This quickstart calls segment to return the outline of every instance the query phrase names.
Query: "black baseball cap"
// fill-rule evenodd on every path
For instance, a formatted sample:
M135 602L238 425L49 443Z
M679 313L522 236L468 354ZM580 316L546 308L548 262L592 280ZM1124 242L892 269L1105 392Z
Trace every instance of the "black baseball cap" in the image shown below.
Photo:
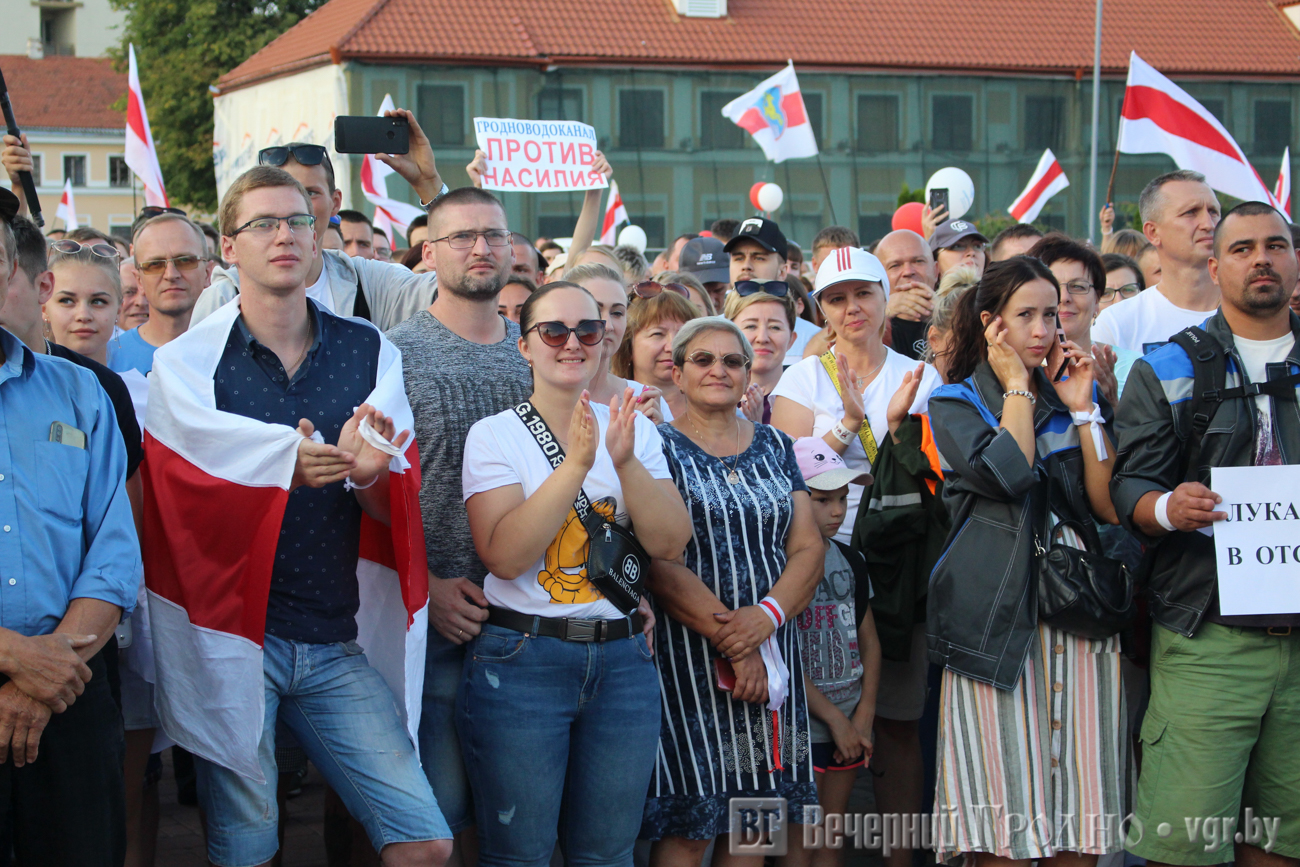
M730 268L722 242L712 237L700 237L690 240L681 250L679 261L681 270L688 272L704 283L715 282L730 283Z
M8 189L0 188L0 219L7 223L11 222L18 212L20 208L20 201L16 195Z
M788 242L777 223L764 218L754 217L742 221L736 233L725 245L724 252L730 253L742 240L752 240L769 251L777 253L784 260L788 254Z

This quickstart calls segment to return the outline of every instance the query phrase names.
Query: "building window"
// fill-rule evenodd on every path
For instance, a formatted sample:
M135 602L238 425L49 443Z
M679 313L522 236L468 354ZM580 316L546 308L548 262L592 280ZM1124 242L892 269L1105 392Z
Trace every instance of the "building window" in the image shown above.
M1262 155L1280 155L1283 150L1291 144L1292 135L1291 106L1289 101L1267 100L1259 100L1254 103L1255 112L1254 131L1255 152Z
M1220 123L1226 126L1225 115L1225 101L1222 99L1203 99L1199 100L1202 106L1206 108Z
M108 157L109 177L109 183L111 187L127 187L131 186L131 172L126 163L125 157L113 155Z
M874 243L892 230L892 214L887 212L882 214L860 215L859 220L858 235L864 244Z
M465 145L466 130L465 117L465 89L454 85L430 85L422 84L417 86L417 109L419 123L433 145L460 147Z
M1025 150L1036 152L1049 148L1059 150L1063 141L1065 104L1064 98L1052 96L1027 96L1025 100L1024 125Z
M560 120L583 121L583 91L579 88L546 87L538 93L538 120Z
M965 95L934 95L932 99L932 137L933 149L941 151L968 151L972 150L973 134L973 97Z
M705 149L736 149L744 147L748 133L722 114L722 108L740 95L740 92L713 91L701 91L700 96L700 146Z
M663 148L665 139L665 96L663 90L651 89L624 89L619 92L619 143L621 148Z
M65 182L70 180L73 187L84 187L86 183L86 157L82 155L64 155L63 160L63 174Z
M823 111L824 101L822 93L803 91L802 96L806 115L814 133L819 151L821 150L824 135L823 126Z
M899 150L899 100L897 96L859 95L857 101L857 150L870 153L890 152Z
M33 153L31 156L33 164L33 168L32 172L34 184L39 186L43 184L43 173L42 169L43 159L43 155L38 153Z

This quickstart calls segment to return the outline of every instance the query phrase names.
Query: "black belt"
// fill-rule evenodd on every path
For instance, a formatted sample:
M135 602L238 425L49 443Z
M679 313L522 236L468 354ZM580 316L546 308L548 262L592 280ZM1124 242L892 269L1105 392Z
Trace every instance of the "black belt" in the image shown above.
M525 614L489 605L487 623L531 635L558 638L565 641L584 642L602 642L627 638L641 632L643 627L643 618L639 612L633 612L630 616L614 619L596 619L550 618Z

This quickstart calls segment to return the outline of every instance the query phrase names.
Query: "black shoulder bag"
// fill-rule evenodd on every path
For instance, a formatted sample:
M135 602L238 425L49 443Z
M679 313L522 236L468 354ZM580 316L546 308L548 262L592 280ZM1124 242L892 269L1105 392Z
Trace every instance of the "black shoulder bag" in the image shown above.
M1087 538L1082 525L1073 519L1061 520L1052 527L1050 507L1044 504L1045 516L1042 525L1047 532L1045 539L1035 530L1034 537L1037 578L1038 608L1040 618L1051 626L1082 637L1095 640L1106 639L1120 632L1132 622L1136 613L1132 576L1124 562L1054 541L1059 530L1069 526L1082 540Z
M605 518L593 509L585 491L581 488L573 506L589 537L586 567L587 580L624 614L629 614L638 607L650 565L650 557L631 531ZM529 401L513 408L554 469L565 459L565 452L545 422Z

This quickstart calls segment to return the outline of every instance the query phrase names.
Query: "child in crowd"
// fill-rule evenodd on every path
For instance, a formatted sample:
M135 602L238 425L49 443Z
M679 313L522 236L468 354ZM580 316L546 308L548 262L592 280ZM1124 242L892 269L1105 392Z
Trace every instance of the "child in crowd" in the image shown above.
M881 651L870 607L871 590L864 557L835 539L847 512L848 484L869 484L871 475L853 471L817 436L796 439L795 452L802 475L810 490L813 515L826 545L824 576L810 605L798 618L809 710L813 761L823 826L826 815L845 813L858 769L870 760ZM843 847L829 848L824 843L814 849L804 849L804 827L793 828L784 867L839 867L843 862Z

